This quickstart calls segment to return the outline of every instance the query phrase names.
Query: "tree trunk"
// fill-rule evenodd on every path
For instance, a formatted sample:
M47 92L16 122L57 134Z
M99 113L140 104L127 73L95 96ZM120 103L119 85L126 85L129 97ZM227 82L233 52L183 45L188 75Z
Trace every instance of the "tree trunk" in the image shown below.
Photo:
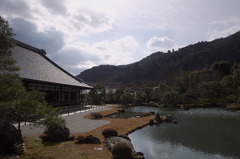
M18 121L18 129L20 132L20 123L22 122Z

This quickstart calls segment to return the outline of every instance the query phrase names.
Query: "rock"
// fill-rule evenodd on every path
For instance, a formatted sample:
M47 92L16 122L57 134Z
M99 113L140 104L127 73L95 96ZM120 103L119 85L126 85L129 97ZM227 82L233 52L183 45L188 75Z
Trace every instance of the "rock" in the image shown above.
M120 112L118 113L126 112L126 109L124 108L116 111Z
M136 152L133 156L134 159L145 159L144 154L141 152Z
M155 124L153 119L150 119L149 123L151 126Z
M152 111L151 112L150 110L150 114L153 115L156 113Z
M163 121L158 113L157 113L154 119L157 123L162 123Z
M173 120L172 119L172 123L177 124L178 122L179 121Z
M117 136L120 137L121 137L130 141L131 143L131 140L127 135L121 134Z
M78 137L78 141L74 143L77 144L101 144L101 142L98 138L91 135L85 137L83 136Z
M172 115L168 114L170 115L167 115L165 121L168 122L172 122L173 120L173 119Z
M16 129L12 124L8 123L0 123L0 153L9 153L22 154L24 152L23 141L21 131Z
M124 138L116 136L112 137L107 138L105 142L104 142L108 149L111 151L113 147L116 143L123 142L127 144L131 147L131 148L134 153L135 151L131 142L131 141L128 140Z

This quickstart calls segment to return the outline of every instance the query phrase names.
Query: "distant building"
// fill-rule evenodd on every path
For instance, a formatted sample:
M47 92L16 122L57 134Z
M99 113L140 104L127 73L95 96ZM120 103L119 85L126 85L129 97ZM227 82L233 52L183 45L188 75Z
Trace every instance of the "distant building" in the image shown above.
M41 91L46 93L46 102L54 106L81 105L84 99L82 94L83 90L92 89L93 87L81 81L66 71L49 59L46 55L45 51L26 44L19 41L17 41L16 46L12 49L13 57L16 61L16 65L20 68L19 74L22 79L25 86L28 91L35 90Z

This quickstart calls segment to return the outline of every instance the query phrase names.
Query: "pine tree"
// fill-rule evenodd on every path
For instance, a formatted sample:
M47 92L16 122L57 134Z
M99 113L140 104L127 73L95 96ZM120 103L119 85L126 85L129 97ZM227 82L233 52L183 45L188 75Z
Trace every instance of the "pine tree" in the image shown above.
M57 123L60 125L64 125L64 120L59 118L57 111L49 106L44 102L43 103L45 94L41 92L35 91L30 92L26 90L19 76L18 72L19 68L15 65L16 61L12 57L11 49L13 48L15 44L13 29L9 27L9 23L0 16L0 122L5 122L18 121L18 130L20 130L20 123L23 122L28 122L28 121L37 123L36 120L41 119L39 118L44 118L45 120L38 123L38 124L43 124L47 127L53 123Z

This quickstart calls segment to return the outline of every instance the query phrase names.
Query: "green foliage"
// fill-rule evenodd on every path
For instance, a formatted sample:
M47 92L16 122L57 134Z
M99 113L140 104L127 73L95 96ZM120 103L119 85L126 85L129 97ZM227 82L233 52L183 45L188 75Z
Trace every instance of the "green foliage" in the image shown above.
M118 132L114 129L110 128L106 128L102 131L102 135L106 138L116 136L118 136Z
M147 94L143 91L138 91L135 96L135 99L134 100L136 104L148 103L146 102L148 102L148 98Z
M147 57L137 62L128 65L114 66L106 65L102 66L94 67L88 70L83 71L78 77L87 81L95 83L119 83L127 87L131 87L135 85L140 85L144 81L150 84L150 86L156 86L160 80L161 81L173 82L174 79L180 75L184 74L184 73L203 69L205 67L210 67L211 64L217 61L228 60L230 64L230 66L234 63L240 62L240 58L239 54L240 48L240 31L228 37L223 38L209 42L201 42L187 46L171 53L166 53L158 52L154 53ZM229 65L223 62L219 62L222 64L217 64L214 68L214 70L218 70L225 75L229 73Z
M212 70L217 73L218 73L222 76L224 76L230 74L231 70L231 65L229 61L218 61L220 62L216 62L212 64Z
M119 142L115 144L112 149L112 153L113 159L133 159L132 150L131 148L127 143L123 142Z
M130 104L134 102L134 94L133 96L134 92L132 89L128 88L127 88L123 91L125 92L121 95L120 100L120 102L123 104Z
M161 102L166 106L171 107L175 107L178 102L179 98L179 93L177 91L173 90L172 91L168 91L164 93L161 97Z
M180 77L176 79L175 84L181 92L180 94L182 101L180 101L184 104L188 103L191 104L197 104L204 106L224 105L227 103L237 103L239 98L237 89L239 86L240 73L240 69L239 64L234 64L231 69L230 65L228 61L221 61L217 62L214 62L211 67L202 69L202 70L191 72Z
M20 131L20 122L29 121L35 121L41 118L45 118L38 124L44 124L48 126L63 123L63 120L58 117L58 111L50 107L44 102L43 102L45 94L40 92L34 91L30 92L26 91L20 78L17 72L20 69L15 65L15 61L12 57L11 49L15 43L12 37L14 35L11 28L9 28L8 22L1 17L0 18L0 77L0 120L5 122L18 121L18 128Z
M90 104L95 105L101 105L105 104L106 98L106 91L103 85L96 85L94 89L93 89L89 92L88 99L90 103Z
M9 27L8 21L7 21L0 16L0 70L1 74L3 73L7 73L8 71L12 72L13 71L17 71L18 69L15 65L15 60L11 58L11 48L14 47L15 44L15 40L11 37L14 35L12 28Z

